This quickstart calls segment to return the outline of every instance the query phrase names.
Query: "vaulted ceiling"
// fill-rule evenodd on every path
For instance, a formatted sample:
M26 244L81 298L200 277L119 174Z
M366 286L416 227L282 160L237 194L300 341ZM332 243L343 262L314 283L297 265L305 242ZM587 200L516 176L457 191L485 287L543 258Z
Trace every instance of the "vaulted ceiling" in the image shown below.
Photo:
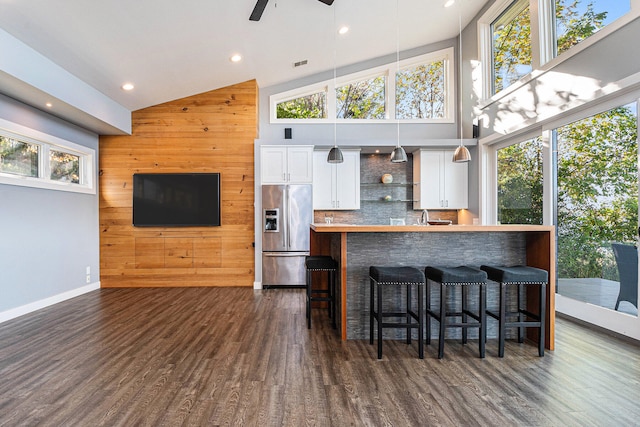
M445 0L336 0L331 7L318 0L270 0L259 22L248 20L257 0L118 0L98 1L76 0L0 0L0 28L126 109L134 110L256 78L259 87L265 87L396 52L456 37L461 23L463 28L489 0L458 0L452 7L444 7ZM19 81L13 80L0 86L0 91L31 104L28 83L23 89ZM128 93L120 87L125 82L132 82L136 88ZM349 25L349 32L342 36L337 34L337 27ZM235 64L229 60L233 54L242 54L243 60ZM299 61L307 61L307 66L293 67Z

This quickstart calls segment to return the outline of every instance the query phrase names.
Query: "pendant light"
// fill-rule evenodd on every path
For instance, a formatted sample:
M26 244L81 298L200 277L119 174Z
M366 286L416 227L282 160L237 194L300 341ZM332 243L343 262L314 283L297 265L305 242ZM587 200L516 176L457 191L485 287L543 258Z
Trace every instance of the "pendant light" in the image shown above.
M471 161L471 156L469 151L463 144L463 135L462 112L462 96L460 96L459 118L460 136L460 144L456 149L454 153L452 161L456 163L463 163ZM461 14L461 10L459 13L459 91L463 90L462 89L462 35Z
M327 163L341 163L344 161L343 154L341 150L337 144L337 117L334 117L334 145L329 152L327 159ZM332 28L334 36L334 62L333 87L334 95L336 92L336 66L337 68L336 59L336 49L336 9L334 6L333 11L333 26Z
M397 143L394 149L391 154L390 161L393 163L403 163L407 162L407 155L403 147L400 146L400 124L398 116L398 110L396 105L395 114L396 121L397 127ZM394 78L394 85L396 84L397 76L399 69L399 0L396 0L396 72Z

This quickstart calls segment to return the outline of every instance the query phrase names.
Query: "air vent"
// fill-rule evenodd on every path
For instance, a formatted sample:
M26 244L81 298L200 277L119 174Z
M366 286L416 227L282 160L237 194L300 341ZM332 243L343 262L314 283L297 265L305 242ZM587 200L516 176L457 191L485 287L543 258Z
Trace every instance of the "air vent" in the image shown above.
M308 60L303 60L301 61L296 62L293 64L295 69L296 66L297 67L303 66L308 64Z

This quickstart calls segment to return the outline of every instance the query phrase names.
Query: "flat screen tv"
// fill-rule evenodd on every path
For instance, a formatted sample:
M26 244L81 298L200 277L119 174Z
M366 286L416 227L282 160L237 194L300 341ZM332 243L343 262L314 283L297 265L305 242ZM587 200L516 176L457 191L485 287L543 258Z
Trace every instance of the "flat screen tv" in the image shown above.
M220 173L170 173L165 174L133 174L133 226L141 226L185 227L196 226L220 226Z

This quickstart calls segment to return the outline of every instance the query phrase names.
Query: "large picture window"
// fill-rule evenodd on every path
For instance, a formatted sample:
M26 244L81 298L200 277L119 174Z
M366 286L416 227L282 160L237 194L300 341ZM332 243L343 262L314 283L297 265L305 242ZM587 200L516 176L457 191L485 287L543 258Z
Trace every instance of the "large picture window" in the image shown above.
M619 259L614 252L615 244L633 248L637 241L638 219L638 179L637 104L633 102L586 118L555 129L557 154L557 196L558 292L567 297L611 309L637 315L637 307L628 302L637 299L637 281L631 285L626 284L624 276L628 261ZM636 265L630 267L637 278L637 257L629 259ZM618 304L616 298L620 295L625 295L625 302Z

